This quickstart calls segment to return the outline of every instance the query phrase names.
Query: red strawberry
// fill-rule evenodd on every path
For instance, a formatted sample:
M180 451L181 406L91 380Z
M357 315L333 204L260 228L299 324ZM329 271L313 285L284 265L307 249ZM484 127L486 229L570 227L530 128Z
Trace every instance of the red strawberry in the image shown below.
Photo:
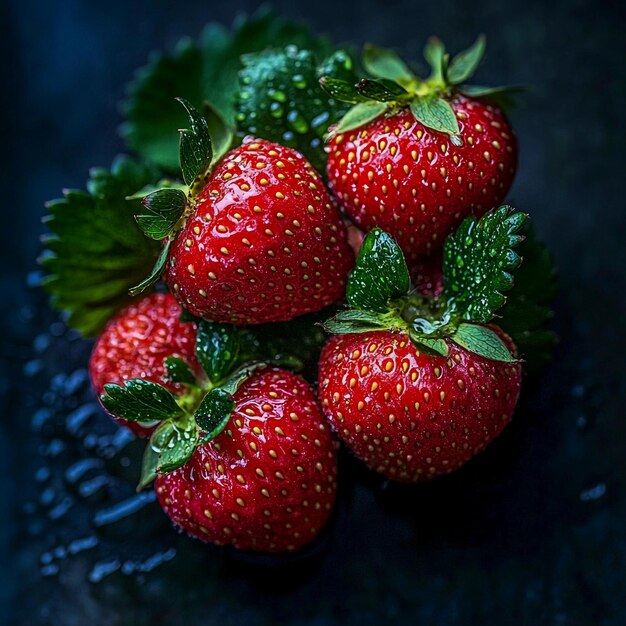
M428 80L419 79L393 52L369 46L365 51L364 66L377 80L366 79L353 86L329 77L322 78L322 84L333 96L357 104L331 132L327 167L329 186L350 219L367 232L377 226L391 234L402 248L410 263L441 248L447 235L468 215L480 216L500 204L511 186L517 163L517 144L512 130L501 109L484 97L502 95L502 89L477 88L461 84L469 77L479 63L484 51L484 41L480 38L473 47L449 61L442 44L435 39L430 42L425 55L434 70Z
M173 243L164 278L180 302L194 314L213 320L237 324L250 324L291 319L302 314L319 310L343 297L347 275L355 260L346 239L346 230L321 179L304 157L294 150L263 140L251 140L226 155L217 165L204 187L193 201L193 212Z
M165 511L179 527L195 537L218 544L228 544L240 549L267 552L297 551L316 537L328 519L334 503L336 490L336 450L330 433L311 389L302 378L282 369L275 368L253 374L233 395L235 407L227 426L215 439L198 447L186 465L169 473L158 475L155 485L158 498Z
M517 146L512 130L500 109L485 102L457 95L450 102L458 121L463 146L454 145L449 135L429 129L414 118L410 111L404 109L390 117L382 117L361 128L338 136L331 142L328 163L329 185L349 217L366 230L379 226L394 236L410 261L439 249L445 238L468 214L481 215L501 202L510 188L516 170Z
M444 284L441 255L437 254L428 257L423 257L409 266L409 270L411 278L415 287L421 294L436 298L442 295L444 288Z
M183 359L197 372L201 371L194 352L196 329L195 323L184 323L180 322L181 308L171 294L153 294L143 297L125 308L109 321L96 342L90 360L89 369L92 386L99 399L106 383L120 384L129 379L138 378L161 384L174 393L181 394L184 390L182 385L165 381L164 359L169 356L177 356ZM128 427L136 434L143 437L149 435L153 428L134 421L129 421L113 416L114 420Z
M356 226L350 222L346 221L347 229L347 236L349 244L351 247L355 256L358 256L359 251L365 237L365 233Z
M327 342L320 359L320 395L324 411L334 429L343 440L369 467L391 479L406 482L420 481L451 472L461 466L493 440L510 420L519 395L521 379L521 366L518 362L506 363L491 360L468 351L448 340L449 356L429 356L415 348L408 335L400 332L380 331L337 336ZM494 325L493 330L513 349L512 341Z

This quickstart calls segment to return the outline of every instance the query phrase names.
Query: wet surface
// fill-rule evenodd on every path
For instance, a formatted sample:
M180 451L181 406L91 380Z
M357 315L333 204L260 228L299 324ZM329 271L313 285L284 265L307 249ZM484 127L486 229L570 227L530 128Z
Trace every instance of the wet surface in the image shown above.
M568 322L570 311L561 309L559 329L568 339L542 383L527 380L522 401L513 423L489 450L456 474L422 486L391 485L364 471L355 460L343 454L340 505L329 532L302 555L286 559L241 555L200 544L174 531L150 492L135 493L142 444L104 415L90 389L85 368L91 346L47 312L37 291L16 319L41 327L22 366L24 375L17 393L20 472L16 472L18 569L15 624L104 624L205 624L342 623L377 624L436 618L435 624L462 624L498 619L497 623L620 624L621 614L615 599L624 589L626 491L626 427L615 390L622 383L598 364L598 355L587 349L592 339L588 324Z
M14 227L23 236L7 240L2 309L0 490L3 495L0 560L12 564L0 570L3 611L12 626L212 625L426 624L453 626L471 624L623 625L626 612L626 429L622 356L626 350L621 137L626 136L623 115L626 87L621 68L624 47L622 10L608 3L486 3L480 12L474 3L424 7L417 17L411 3L362 2L358 11L334 4L332 21L318 5L300 9L302 15L340 40L369 38L410 51L432 31L461 46L485 29L492 51L481 78L487 83L508 75L537 89L512 116L521 143L521 164L510 199L534 215L538 234L554 249L562 276L555 326L562 338L556 358L541 380L527 381L515 420L489 450L456 474L425 485L410 487L384 484L347 455L342 457L339 507L329 531L304 554L284 560L235 554L198 543L174 531L149 492L135 494L141 446L103 414L89 388L86 369L90 347L48 310L33 270L43 201L58 194L63 185L81 186L89 165L106 164L122 145L113 133L123 84L150 49L197 31L208 16L205 3L193 3L174 21L161 3L149 18L121 2L108 2L106 11L93 4L71 2L61 11L29 0L9 5L14 28L3 42L21 51L13 71L15 120L6 131L16 145L7 171L16 194ZM211 15L229 22L232 8L219 5ZM276 2L289 15L296 15L292 4Z

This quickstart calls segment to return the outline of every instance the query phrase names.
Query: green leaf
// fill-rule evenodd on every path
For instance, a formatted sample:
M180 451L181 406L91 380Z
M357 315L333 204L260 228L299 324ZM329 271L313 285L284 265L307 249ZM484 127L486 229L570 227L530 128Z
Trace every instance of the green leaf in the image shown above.
M179 173L178 129L185 125L185 116L178 103L174 99L177 95L200 107L204 99L202 80L203 59L200 45L187 38L180 41L172 54L153 53L148 61L148 65L138 70L133 81L127 86L127 98L121 105L124 121L120 128L120 132L129 147L170 174ZM216 33L216 41L227 38L226 32Z
M388 105L384 103L372 101L357 104L348 111L336 126L332 127L327 137L328 140L337 135L361 127L379 117L387 111Z
M339 101L351 104L355 104L369 101L365 96L361 95L354 84L345 80L332 78L332 77L324 75L319 80L320 86L333 98Z
M366 98L380 102L386 102L395 101L403 97L408 95L408 92L393 82L386 80L377 80L363 79L358 82L357 87L358 92Z
M40 261L47 273L42 284L52 296L52 305L69 313L68 323L86 336L96 335L113 315L129 301L128 289L150 270L158 253L159 245L144 236L134 219L141 206L139 201L125 199L158 179L155 170L127 157L117 157L110 170L93 167L87 186L88 191L65 191L63 199L51 201L46 205L50 213L45 220L49 233L44 239L44 251Z
M445 80L448 59L445 50L445 48L441 40L435 37L431 37L427 42L424 51L424 56L431 68L431 74L430 79L436 82L444 82Z
M516 94L528 91L528 87L520 86L492 87L487 87L475 85L462 85L457 89L463 94L472 98L484 98L503 108L511 108L515 103L514 96Z
M135 193L126 197L126 200L136 200L134 199L142 200L152 193L164 189L176 189L186 193L188 187L182 183L168 179L161 179L155 184L151 184L147 185Z
M197 424L204 432L202 440L205 443L213 439L223 431L226 426L235 407L235 403L231 394L220 388L216 388L209 392L205 397L195 413L195 419Z
M405 295L410 290L410 278L404 256L400 248L391 236L379 228L375 228L365 237L354 268L348 279L347 292L347 298L350 305L355 308L375 313L387 313L389 300Z
M185 385L196 386L197 382L196 378L188 363L181 358L173 356L169 356L163 361L166 369L166 379L171 382L185 384Z
M164 269L168 259L171 246L172 240L168 239L162 247L161 251L148 277L146 278L138 284L129 289L129 294L135 296L144 292L156 282L160 277Z
M211 381L216 384L223 379L236 362L241 348L239 332L236 327L228 325L205 321L201 321L198 325L196 341L196 353L198 360Z
M181 169L184 182L189 186L208 169L213 156L210 136L206 119L187 101L181 98L176 98L186 110L189 120L189 129L180 129L179 157Z
M388 315L355 309L350 309L338 313L333 317L325 321L323 324L324 329L331 334L348 334L366 332L374 330L378 330L395 327L397 321L395 317Z
M447 69L447 82L452 85L456 85L462 83L471 77L480 63L484 55L486 42L484 36L480 35L471 47L452 58Z
M353 54L347 50L340 49L335 51L324 59L317 67L318 78L326 77L333 79L345 81L349 83L354 83L356 75L353 58Z
M236 130L234 125L229 125L216 108L208 102L205 102L203 108L204 117L206 121L211 141L213 154L212 163L216 163L232 148Z
M318 171L325 171L326 156L323 140L329 126L339 121L348 110L348 105L330 97L319 85L317 63L313 52L290 45L283 49L242 56L243 68L240 73L240 89L237 99L237 120L241 136L251 135L271 140L295 149L304 154Z
M110 413L118 417L132 421L141 422L155 422L182 416L183 412L170 392L160 385L141 379L132 379L125 382L123 386L115 384L107 384L103 387L106 393L101 396L102 403Z
M326 332L330 334L358 334L376 330L380 330L380 326L359 322L361 321L342 321L331 318L325 322L323 326Z
M365 44L363 56L363 64L366 71L374 77L391 80L403 86L410 84L415 81L415 76L395 52L370 44Z
M431 96L426 96L414 99L410 105L411 111L416 119L425 126L439 132L447 133L452 136L458 136L459 132L459 128L458 121L449 103L442 98Z
M426 354L433 356L447 356L449 351L448 346L444 339L440 338L427 337L411 329L410 328L409 334L413 343L418 349Z
M179 319L182 323L190 322L199 323L202 319L190 312L188 309L182 308L181 313Z
M234 396L235 393L243 383L255 373L268 367L268 364L264 362L254 362L252 363L247 363L236 370L219 386L221 390Z
M524 260L515 273L515 283L508 295L506 305L499 311L500 319L496 323L512 338L524 360L524 368L531 373L538 372L550 359L558 338L554 332L546 328L553 315L550 305L555 296L557 287L557 278L551 254L545 245L537 239L529 223L523 231L526 237L516 250Z
M444 295L452 312L461 319L466 321L486 323L493 317L493 313L505 303L503 292L509 291L513 284L512 272L521 262L514 249L523 239L518 233L528 217L522 213L513 213L512 207L504 206L487 213L478 220L472 217L465 219L454 235L449 236L444 245L443 271L444 275Z
M458 327L455 332L451 337L453 341L462 347L474 353L492 360L507 362L516 362L516 360L500 337L490 328L473 324L462 323Z
M136 491L141 491L151 484L156 479L159 460L158 453L154 450L150 442L148 442L144 450L142 460L142 464L140 480Z
M352 309L347 309L338 312L332 319L333 319L339 322L360 322L366 324L387 328L391 328L397 320L395 313L373 313L366 310Z
M139 226L144 233L149 237L156 240L161 240L169 235L180 218L187 204L187 199L185 193L178 189L169 189L165 188L153 192L144 197L142 204L145 209L145 213L134 216Z
M461 85L458 89L465 95L478 98L481 97L485 97L502 93L512 93L525 91L528 88L521 86L498 86L494 87L475 85Z
M147 66L139 70L127 90L128 96L121 109L125 120L120 130L128 145L134 150L169 173L176 174L179 163L177 130L186 124L184 114L174 99L175 95L184 98L200 111L206 101L219 113L229 129L235 125L235 95L238 90L238 72L241 68L240 55L248 53L293 44L311 49L323 56L329 48L326 40L312 35L308 29L277 16L270 11L261 9L252 16L239 18L229 30L217 24L209 24L196 42L185 38L172 53L152 55Z
M312 369L316 369L320 351L326 340L325 334L319 324L328 314L328 310L312 314L304 315L287 322L272 323L259 325L241 330L242 352L240 358L240 362L255 361L260 361L289 367L295 369L301 369L306 366ZM298 340L294 341L295 336Z
M185 465L190 459L199 443L197 431L193 422L189 420L185 422L166 421L156 429L151 438L150 444L158 457L156 472L161 473L171 472Z

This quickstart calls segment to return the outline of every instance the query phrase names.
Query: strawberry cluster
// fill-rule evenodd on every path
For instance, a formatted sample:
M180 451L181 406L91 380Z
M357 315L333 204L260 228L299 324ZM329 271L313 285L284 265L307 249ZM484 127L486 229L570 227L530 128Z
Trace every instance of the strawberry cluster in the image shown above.
M200 540L263 552L296 551L317 537L331 515L337 492L337 453L341 443L373 470L396 482L419 482L454 471L487 446L511 420L520 392L523 365L514 338L527 337L539 322L525 318L526 293L515 299L514 276L522 261L527 216L501 204L513 181L517 160L516 139L501 106L506 91L465 85L485 50L482 39L452 60L437 39L425 48L433 74L419 79L392 51L366 46L362 64L367 77L358 79L347 54L337 51L316 67L313 52L290 47L244 56L236 115L230 119L208 103L201 112L181 97L188 122L180 133L178 177L144 176L139 189L128 189L128 169L92 184L93 216L84 229L105 232L107 264L98 269L101 282L89 287L74 273L74 288L82 297L80 310L66 296L62 268L73 267L63 246L53 246L51 288L58 304L80 316L85 328L99 330L89 366L93 388L112 417L148 440L139 487L154 485L160 505L178 527ZM120 213L130 210L146 239L155 266L129 290L134 299L122 307L110 273L117 263L131 277L140 265L125 252L132 247L132 225L118 230L101 220L113 189L124 189ZM53 207L53 223L80 199L70 195Z

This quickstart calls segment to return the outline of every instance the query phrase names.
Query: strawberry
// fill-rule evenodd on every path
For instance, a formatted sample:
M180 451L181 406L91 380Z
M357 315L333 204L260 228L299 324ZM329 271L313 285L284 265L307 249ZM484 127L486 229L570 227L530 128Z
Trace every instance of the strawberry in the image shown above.
M517 362L504 364L475 354L447 340L448 356L430 355L419 351L406 333L385 330L332 337L325 346L320 359L320 396L325 414L333 428L351 450L371 468L391 479L406 482L425 480L457 469L482 449L499 434L511 418L520 391L521 365ZM512 342L497 327L492 327L513 352Z
M301 154L294 150L265 141L257 140L248 142L227 154L216 168L196 199L194 211L174 242L167 267L165 279L181 303L196 315L219 321L242 324L287 320L304 313L316 311L342 298L346 279L354 259L347 244L345 229L321 179Z
M511 185L516 168L517 150L513 134L501 111L487 103L458 96L450 103L458 119L463 146L455 147L447 134L430 130L405 109L387 118L380 118L356 131L338 135L331 143L328 164L329 185L349 217L366 230L379 226L394 235L403 249L413 260L439 249L444 238L469 214L480 215L501 202Z
M346 221L347 233L347 237L349 244L352 249L355 256L358 256L359 251L363 242L365 235L365 233L356 226L350 222Z
M164 188L148 194L142 199L147 214L135 216L139 225L149 237L164 240L163 249L150 276L130 292L139 293L156 281L161 274L182 306L198 317L240 325L289 320L303 314L318 311L343 297L347 275L355 260L346 238L346 228L321 179L303 155L292 149L265 140L248 138L237 148L227 151L231 142L228 138L214 145L205 119L187 103L182 101L189 115L190 129L181 131L181 169L187 188ZM219 136L227 136L227 128Z
M336 451L313 392L303 379L282 369L274 368L252 376L233 395L235 405L229 425L212 441L198 447L186 465L172 472L159 475L155 484L159 502L175 524L194 537L221 545L231 545L238 549L266 552L297 551L316 537L328 519L334 503L336 490Z
M99 399L103 392L105 384L111 383L120 384L130 379L137 378L161 384L175 394L180 394L185 390L182 385L165 379L166 369L163 361L168 357L178 357L183 359L197 372L201 371L194 352L196 329L196 324L180 322L181 308L171 294L155 293L144 297L123 309L108 322L96 342L90 358L89 370L92 386ZM115 421L128 427L138 436L146 437L153 431L152 425L131 421L112 415Z
M200 320L197 324L195 351L199 372L180 358L166 358L167 379L183 388L182 393L145 379L129 379L120 384L105 384L102 402L111 413L139 424L158 424L152 433L144 455L140 489L154 481L159 500L175 524L197 538L219 544L229 544L240 549L275 552L296 550L313 540L330 515L336 493L336 448L314 393L305 380L283 368L270 367L270 363L296 363L280 346L275 353L274 340L252 330Z
M443 252L443 284L434 289L414 288L401 248L386 232L376 228L365 237L354 269L348 280L347 297L350 307L325 323L326 331L335 334L324 347L319 362L319 391L324 413L339 437L371 468L389 478L406 482L425 480L457 469L494 439L510 420L520 392L521 368L513 341L491 321L495 311L506 301L503 292L512 286L511 272L522 261L513 250L523 238L518 234L527 217L503 206L478 220L467 218L454 236L448 237Z
M436 298L442 295L444 289L443 280L442 262L439 254L421 258L409 266L409 270L411 278L415 287L421 294Z
M480 216L501 202L510 188L517 167L517 143L512 130L502 110L487 96L502 95L500 91L473 88L459 84L467 79L480 60L485 45L480 39L473 48L448 63L440 43L432 41L426 55L433 64L433 75L425 81L419 79L391 52L371 47L366 50L364 62L367 69L380 80L363 80L355 88L333 79L322 79L322 85L337 97L356 102L355 106L331 132L327 170L330 188L349 217L365 231L377 226L392 234L411 262L441 249L445 238L468 215Z

